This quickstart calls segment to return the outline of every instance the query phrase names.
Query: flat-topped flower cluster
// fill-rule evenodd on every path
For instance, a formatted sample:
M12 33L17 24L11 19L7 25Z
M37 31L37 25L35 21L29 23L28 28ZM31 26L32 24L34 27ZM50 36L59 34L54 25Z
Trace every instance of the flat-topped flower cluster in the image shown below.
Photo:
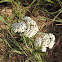
M30 17L27 16L22 19L25 20L18 23L14 23L13 26L12 24L13 30L16 34L16 32L20 33L19 32L24 34L25 35L30 38L30 37L34 36L37 32L38 31L39 31L38 27L35 21L30 18Z
M43 33L42 35L35 40L35 46L39 47L42 46L42 50L41 48L42 52L46 52L47 47L49 47L50 50L54 45L55 43L55 36L51 33Z
M23 34L28 37L30 38L36 34L39 30L37 25L35 21L30 18L30 17L27 16L22 19L24 20L18 23L14 23L12 26L14 32L16 33L17 32ZM39 47L42 46L42 50L41 48L42 52L46 52L47 47L49 47L50 50L54 45L55 43L55 36L51 33L43 33L42 35L35 40L35 46Z

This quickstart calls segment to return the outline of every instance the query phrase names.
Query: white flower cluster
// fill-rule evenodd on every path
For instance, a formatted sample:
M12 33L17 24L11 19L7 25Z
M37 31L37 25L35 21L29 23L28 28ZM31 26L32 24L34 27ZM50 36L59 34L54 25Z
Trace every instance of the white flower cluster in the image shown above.
M38 30L39 32L37 25L35 21L30 18L30 17L27 16L23 18L24 21L19 22L21 23L15 23L12 25L14 33L15 32L25 33L23 34L25 35L30 38L30 37L34 36L37 32Z
M54 45L55 43L55 36L51 33L49 33L45 34L45 33L40 36L42 37L38 37L35 41L35 46L39 47L42 46L42 50L41 48L42 52L46 52L47 47L49 47L50 50Z
M12 26L14 32L16 33L17 32L22 34L22 33L28 37L30 38L31 37L35 35L39 30L37 25L35 21L30 18L30 17L27 16L22 19L24 20L18 23L14 23ZM51 33L45 33L47 34L43 33L40 38L39 36L35 41L35 46L40 47L41 45L42 49L41 48L42 52L46 52L47 47L49 47L50 50L54 45L55 43L55 36Z

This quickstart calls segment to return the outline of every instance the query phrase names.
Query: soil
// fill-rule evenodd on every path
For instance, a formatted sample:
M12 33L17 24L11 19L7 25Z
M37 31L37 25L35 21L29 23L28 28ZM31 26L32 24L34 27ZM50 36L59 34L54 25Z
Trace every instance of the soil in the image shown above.
M39 16L40 17L44 17L44 15L42 16L37 13L38 14L33 13L35 14L31 16L32 19L36 21L40 32L44 32L53 33L56 37L56 42L55 40L56 44L55 43L54 48L51 50L48 49L47 53L49 54L45 57L46 62L62 62L62 23L55 22L51 22L49 19L49 21L39 20L37 18L37 16ZM4 41L0 41L0 62L6 62L4 61L3 60L3 59L5 55L9 48L8 47L5 43ZM1 38L4 39L2 38L7 39L9 34L8 34L6 29L6 25L0 21L0 29L1 27L0 34L0 38ZM12 53L11 56L11 62L22 62L23 60L23 58L26 58L24 56L14 53ZM1 16L2 14L7 15L11 17L12 13L13 10L11 8L7 7L1 6L0 11ZM9 62L9 58L7 58L9 57L5 58L6 61ZM28 11L26 15L28 16L29 15ZM36 17L35 15L36 15L37 15Z

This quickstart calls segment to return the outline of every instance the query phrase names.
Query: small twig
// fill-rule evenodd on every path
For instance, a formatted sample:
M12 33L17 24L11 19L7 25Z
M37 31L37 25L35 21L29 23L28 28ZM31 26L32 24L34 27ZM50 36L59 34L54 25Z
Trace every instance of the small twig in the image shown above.
M28 56L24 51L24 53L28 58Z
M54 47L58 46L61 38L62 38L62 35L57 42L56 42Z
M62 24L57 24L55 25L60 25L58 26L62 25Z

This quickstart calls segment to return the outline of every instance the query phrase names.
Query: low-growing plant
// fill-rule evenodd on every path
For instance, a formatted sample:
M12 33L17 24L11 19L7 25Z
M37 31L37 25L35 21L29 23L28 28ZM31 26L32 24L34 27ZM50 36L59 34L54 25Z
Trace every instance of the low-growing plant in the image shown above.
M6 27L8 34L10 37L10 39L8 36L8 39L0 39L0 41L4 41L6 44L7 45L9 46L9 50L8 51L4 57L5 58L9 53L9 60L11 61L10 55L11 57L11 52L13 52L17 53L21 55L24 55L26 58L26 62L32 61L37 62L45 62L44 56L48 54L41 51L41 47L38 47L34 46L35 40L34 41L35 35L33 38L29 38L23 35L21 36L20 37L19 33L14 33L12 29L12 23L8 23L6 22L12 20L14 22L14 21L11 17L7 16L9 17L3 16L5 17L1 16L0 15L0 20L9 27ZM39 20L45 19L54 21L62 23L62 18L61 20L58 16L62 13L62 4L61 0L54 0L56 1L48 0L33 0L29 5L28 1L27 4L24 0L24 3L21 3L22 0L21 1L17 0L16 1L12 0L4 0L0 1L0 3L9 2L11 3L13 7L12 6L13 10L14 18L17 20L15 22L19 22L22 21L23 17L25 16L27 11L29 11L30 8L33 8L32 13L29 13L32 15L34 11L35 13L35 10L41 11L45 12L43 13L46 14L46 15L51 17L52 16L54 17L52 18L42 17L38 17ZM50 11L49 13L48 8L50 10L48 7L47 9L48 5L52 7L51 10L55 7L57 7L54 5L57 5L55 4L60 5L61 9L60 7L59 10L56 11L56 9L54 12ZM20 5L24 5L22 4L27 5L27 8L23 7L21 11L20 9ZM23 12L25 13L22 13L24 9L27 9ZM6 21L5 19L6 17ZM30 0L29 1L30 3Z

